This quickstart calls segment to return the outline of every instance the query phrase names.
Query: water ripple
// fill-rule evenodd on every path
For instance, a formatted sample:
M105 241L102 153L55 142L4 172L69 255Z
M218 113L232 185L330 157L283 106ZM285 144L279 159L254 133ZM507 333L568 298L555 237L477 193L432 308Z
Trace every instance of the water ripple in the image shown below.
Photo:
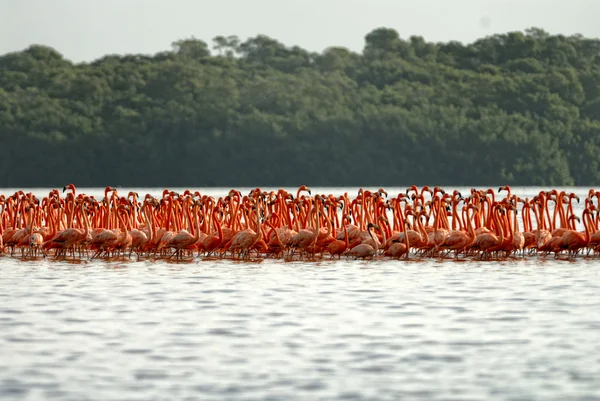
M428 400L600 400L600 342L596 341L600 325L600 275L588 260L569 262L529 259L496 265L482 262L441 263L437 261L383 262L341 261L320 263L266 261L257 266L221 260L179 265L142 262L117 267L100 261L82 264L41 261L32 265L1 257L0 262L0 345L0 400L41 399L75 400L202 399L253 400L392 400L403 399Z

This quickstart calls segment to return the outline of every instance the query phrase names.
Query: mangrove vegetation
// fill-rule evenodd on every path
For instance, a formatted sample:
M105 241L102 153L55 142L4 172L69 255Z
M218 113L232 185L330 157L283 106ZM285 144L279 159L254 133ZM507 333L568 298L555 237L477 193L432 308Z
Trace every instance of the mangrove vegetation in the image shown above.
M553 35L537 28L486 37L469 44L455 42L433 43L417 36L402 38L395 29L379 28L367 34L363 51L359 53L338 46L316 53L260 35L243 41L234 36L218 36L210 44L194 38L178 40L170 50L151 55L108 55L89 63L72 63L54 49L39 45L0 56L0 185L6 187L59 186L72 182L79 186L295 186L305 183L312 186L395 185L600 185L600 40L579 36Z

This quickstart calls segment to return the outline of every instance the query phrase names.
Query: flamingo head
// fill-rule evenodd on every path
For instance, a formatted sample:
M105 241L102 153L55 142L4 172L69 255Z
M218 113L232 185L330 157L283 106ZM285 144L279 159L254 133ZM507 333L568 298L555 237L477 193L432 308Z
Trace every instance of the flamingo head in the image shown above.
M310 194L308 195L312 195L311 190L305 185L301 185L298 190L297 192L304 191L308 192Z
M377 224L371 223L370 222L367 226L367 230L372 229L370 228L375 228L379 230L380 230L380 228Z

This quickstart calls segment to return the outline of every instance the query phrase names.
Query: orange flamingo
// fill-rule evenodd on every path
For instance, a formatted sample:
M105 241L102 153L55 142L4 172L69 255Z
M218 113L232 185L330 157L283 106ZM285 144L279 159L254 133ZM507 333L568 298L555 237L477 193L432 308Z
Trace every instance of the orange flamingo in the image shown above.
M188 249L199 240L199 226L196 214L196 209L194 206L194 219L193 223L190 211L190 207L193 201L189 196L184 203L184 213L187 220L188 226L191 230L193 226L193 230L194 234L190 234L187 230L183 229L181 230L169 240L168 247L173 248L176 250L170 257L176 256L178 259L182 259L184 250Z
M258 241L262 239L262 235L261 226L259 204L255 205L256 222L257 230L255 231L250 228L245 229L238 232L234 235L231 241L229 248L232 252L239 251L240 255L240 258L248 258L250 248Z
M347 228L345 224L343 226L344 240L339 240L337 239L328 245L327 249L332 259L337 255L339 260L342 254L348 249L349 245L349 241Z
M384 253L385 256L389 256L393 258L400 259L403 255L407 260L409 257L410 249L410 245L409 236L405 234L404 238L404 242L393 241L388 248ZM406 218L403 222L404 228L408 222Z
M373 258L377 254L378 250L378 241L376 241L371 230L373 228L379 228L378 226L372 223L368 223L367 227L367 231L372 239L373 246L366 243L362 243L352 248L349 252L349 256L356 258L360 258L364 259L369 258Z
M68 228L56 235L56 237L51 240L50 247L55 244L59 247L66 250L75 248L74 247L77 243L87 241L91 239L88 221L85 212L85 203L81 201L79 212L81 213L84 224L85 229L81 230L76 228ZM89 197L85 197L85 201L91 201ZM73 258L75 257L75 253L73 250Z
M590 232L588 218L591 213L590 209L585 209L582 214L583 222L585 229L585 233L583 234L578 232L574 230L569 230L563 234L561 239L560 248L568 251L569 257L575 257L575 256L579 250L585 248L589 244L590 240ZM569 219L575 219L580 221L579 217L572 215Z

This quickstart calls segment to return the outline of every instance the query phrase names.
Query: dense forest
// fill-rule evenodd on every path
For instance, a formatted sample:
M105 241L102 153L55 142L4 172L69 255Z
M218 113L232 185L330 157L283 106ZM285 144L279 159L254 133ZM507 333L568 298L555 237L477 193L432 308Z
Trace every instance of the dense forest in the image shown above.
M550 34L537 28L486 37L467 45L457 42L431 43L416 35L403 40L394 29L378 28L367 34L362 54L333 46L317 54L262 35L243 41L234 36L214 38L212 45L193 38L174 42L172 50L152 55L108 55L90 63L72 63L54 49L38 45L0 57L0 174L2 187L61 186L72 182L80 186L200 186L389 185L600 185L600 40Z

